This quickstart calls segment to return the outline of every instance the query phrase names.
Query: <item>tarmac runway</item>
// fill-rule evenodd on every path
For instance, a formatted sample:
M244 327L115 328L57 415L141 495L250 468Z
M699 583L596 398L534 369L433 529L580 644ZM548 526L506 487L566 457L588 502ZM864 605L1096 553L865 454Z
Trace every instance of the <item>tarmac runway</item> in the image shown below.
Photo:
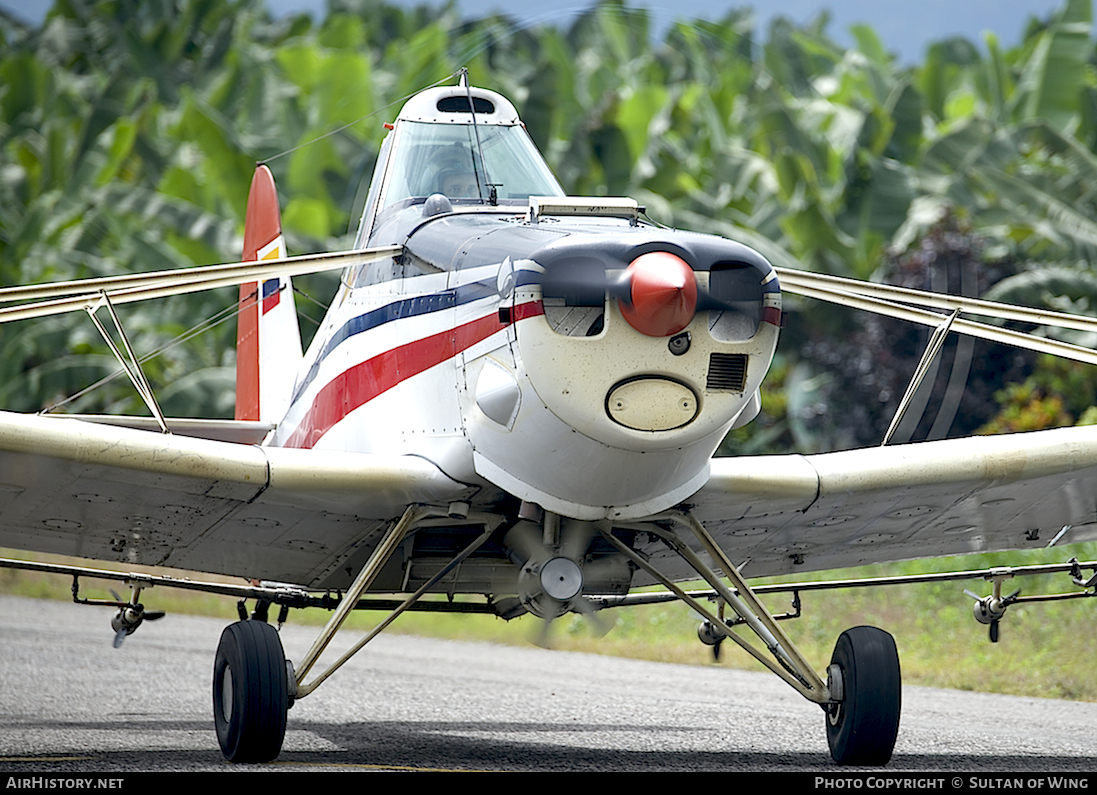
M283 752L274 764L238 767L222 760L213 731L210 694L213 657L225 621L176 615L143 626L118 650L111 648L110 609L0 596L0 774L73 772L299 770L696 771L837 771L828 754L822 713L769 673L652 663L582 654L383 635L291 711ZM1012 697L904 686L900 735L889 771L1085 772L1097 770L1097 704ZM317 631L289 624L282 631L289 657L299 660ZM350 633L338 640L349 646L357 637Z

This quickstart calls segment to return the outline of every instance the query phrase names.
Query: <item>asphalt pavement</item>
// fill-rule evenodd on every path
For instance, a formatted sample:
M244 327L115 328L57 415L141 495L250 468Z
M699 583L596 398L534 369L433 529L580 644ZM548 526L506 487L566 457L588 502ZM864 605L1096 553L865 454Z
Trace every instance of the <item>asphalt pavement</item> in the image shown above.
M282 756L263 770L733 771L836 771L827 751L823 712L768 673L633 661L593 655L385 634L291 710ZM151 771L239 771L254 767L230 765L221 758L213 730L210 693L214 652L225 621L174 615L143 626L118 649L111 648L110 609L0 596L0 774ZM1096 704L904 687L900 735L889 771L1030 771L1043 773L1097 770ZM291 659L300 659L317 630L290 624L283 629L283 642ZM335 641L347 646L357 638L348 633Z

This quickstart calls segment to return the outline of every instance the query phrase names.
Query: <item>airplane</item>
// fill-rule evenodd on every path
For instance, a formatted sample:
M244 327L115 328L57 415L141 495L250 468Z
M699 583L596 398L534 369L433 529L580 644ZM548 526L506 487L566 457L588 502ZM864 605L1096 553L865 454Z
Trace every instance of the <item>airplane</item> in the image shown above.
M843 632L822 672L806 660L759 596L773 591L895 582L902 578L753 588L745 579L971 552L1021 549L1097 538L1097 428L1084 427L803 455L713 457L723 437L759 414L760 388L778 344L783 290L926 324L935 330L904 402L908 402L947 333L967 333L1097 364L1094 351L962 317L971 314L1094 330L1092 319L774 268L759 252L734 240L659 227L633 199L566 196L506 97L470 85L465 71L455 85L429 88L404 103L382 143L352 251L287 257L272 172L260 164L248 195L243 261L227 265L0 289L0 323L83 309L104 334L153 417L0 414L0 546L130 565L156 565L245 578L237 585L9 559L0 565L71 574L75 602L113 606L116 645L157 613L145 610L139 595L153 585L205 590L237 597L241 619L225 628L216 652L212 691L215 731L226 760L265 763L280 754L289 709L408 609L554 618L664 599L683 600L704 618L698 637L716 649L729 638L821 710L831 756L841 765L885 765L892 755L900 723L901 675L894 638L881 628L859 626ZM119 303L239 284L236 415L232 421L166 418L113 309ZM996 630L1008 607L1031 597L1001 593L1005 581L1039 571L1066 572L1079 589L1063 598L1095 596L1097 563L1071 562L925 576L987 579L993 593L974 597L974 617ZM291 278L319 270L340 270L339 288L310 346L302 350ZM274 606L281 626L291 609L322 607L333 614L304 659L287 661L269 612ZM390 615L324 671L312 674L336 630L358 608L385 609ZM82 599L78 579L95 576L127 583L131 599ZM708 590L685 591L686 580L705 580Z

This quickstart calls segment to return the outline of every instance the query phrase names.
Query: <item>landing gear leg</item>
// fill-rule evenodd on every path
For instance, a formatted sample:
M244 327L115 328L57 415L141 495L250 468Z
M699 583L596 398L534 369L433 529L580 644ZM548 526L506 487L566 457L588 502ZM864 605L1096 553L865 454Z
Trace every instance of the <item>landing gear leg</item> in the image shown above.
M669 512L656 518L661 524L646 526L647 532L664 540L682 559L712 586L719 598L726 603L768 648L769 656L730 629L732 624L712 614L710 610L617 537L608 525L598 527L604 539L707 620L701 632L703 641L713 643L718 634L735 642L797 691L826 710L828 743L835 762L846 765L884 765L890 760L898 732L901 697L900 667L894 639L887 633L874 627L858 627L845 631L836 643L826 683L810 666L723 551L700 522L690 513ZM723 572L719 575L664 522L689 526L704 550Z
M229 761L242 763L271 761L278 756L284 739L289 701L287 665L279 635L275 629L263 621L248 620L234 623L225 628L216 653L213 682L213 709L216 732L222 752Z
M827 738L833 759L840 765L883 766L890 760L898 731L901 700L900 666L896 646L891 634L874 627L860 626L846 631L839 637L832 656L830 671L830 690L839 700L827 706ZM839 697L837 683L839 678L841 682Z

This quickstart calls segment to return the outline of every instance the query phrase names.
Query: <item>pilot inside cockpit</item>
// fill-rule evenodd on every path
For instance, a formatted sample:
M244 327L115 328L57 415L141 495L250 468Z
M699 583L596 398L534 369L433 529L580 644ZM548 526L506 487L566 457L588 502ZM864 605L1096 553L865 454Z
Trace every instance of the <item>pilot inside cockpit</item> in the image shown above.
M441 147L430 159L432 176L431 183L431 193L440 193L449 198L480 198L482 175L477 175L471 151L456 143L449 146Z
M453 168L441 172L438 179L436 192L440 193L450 198L459 198L478 197L480 192L476 175L470 170L463 168Z

